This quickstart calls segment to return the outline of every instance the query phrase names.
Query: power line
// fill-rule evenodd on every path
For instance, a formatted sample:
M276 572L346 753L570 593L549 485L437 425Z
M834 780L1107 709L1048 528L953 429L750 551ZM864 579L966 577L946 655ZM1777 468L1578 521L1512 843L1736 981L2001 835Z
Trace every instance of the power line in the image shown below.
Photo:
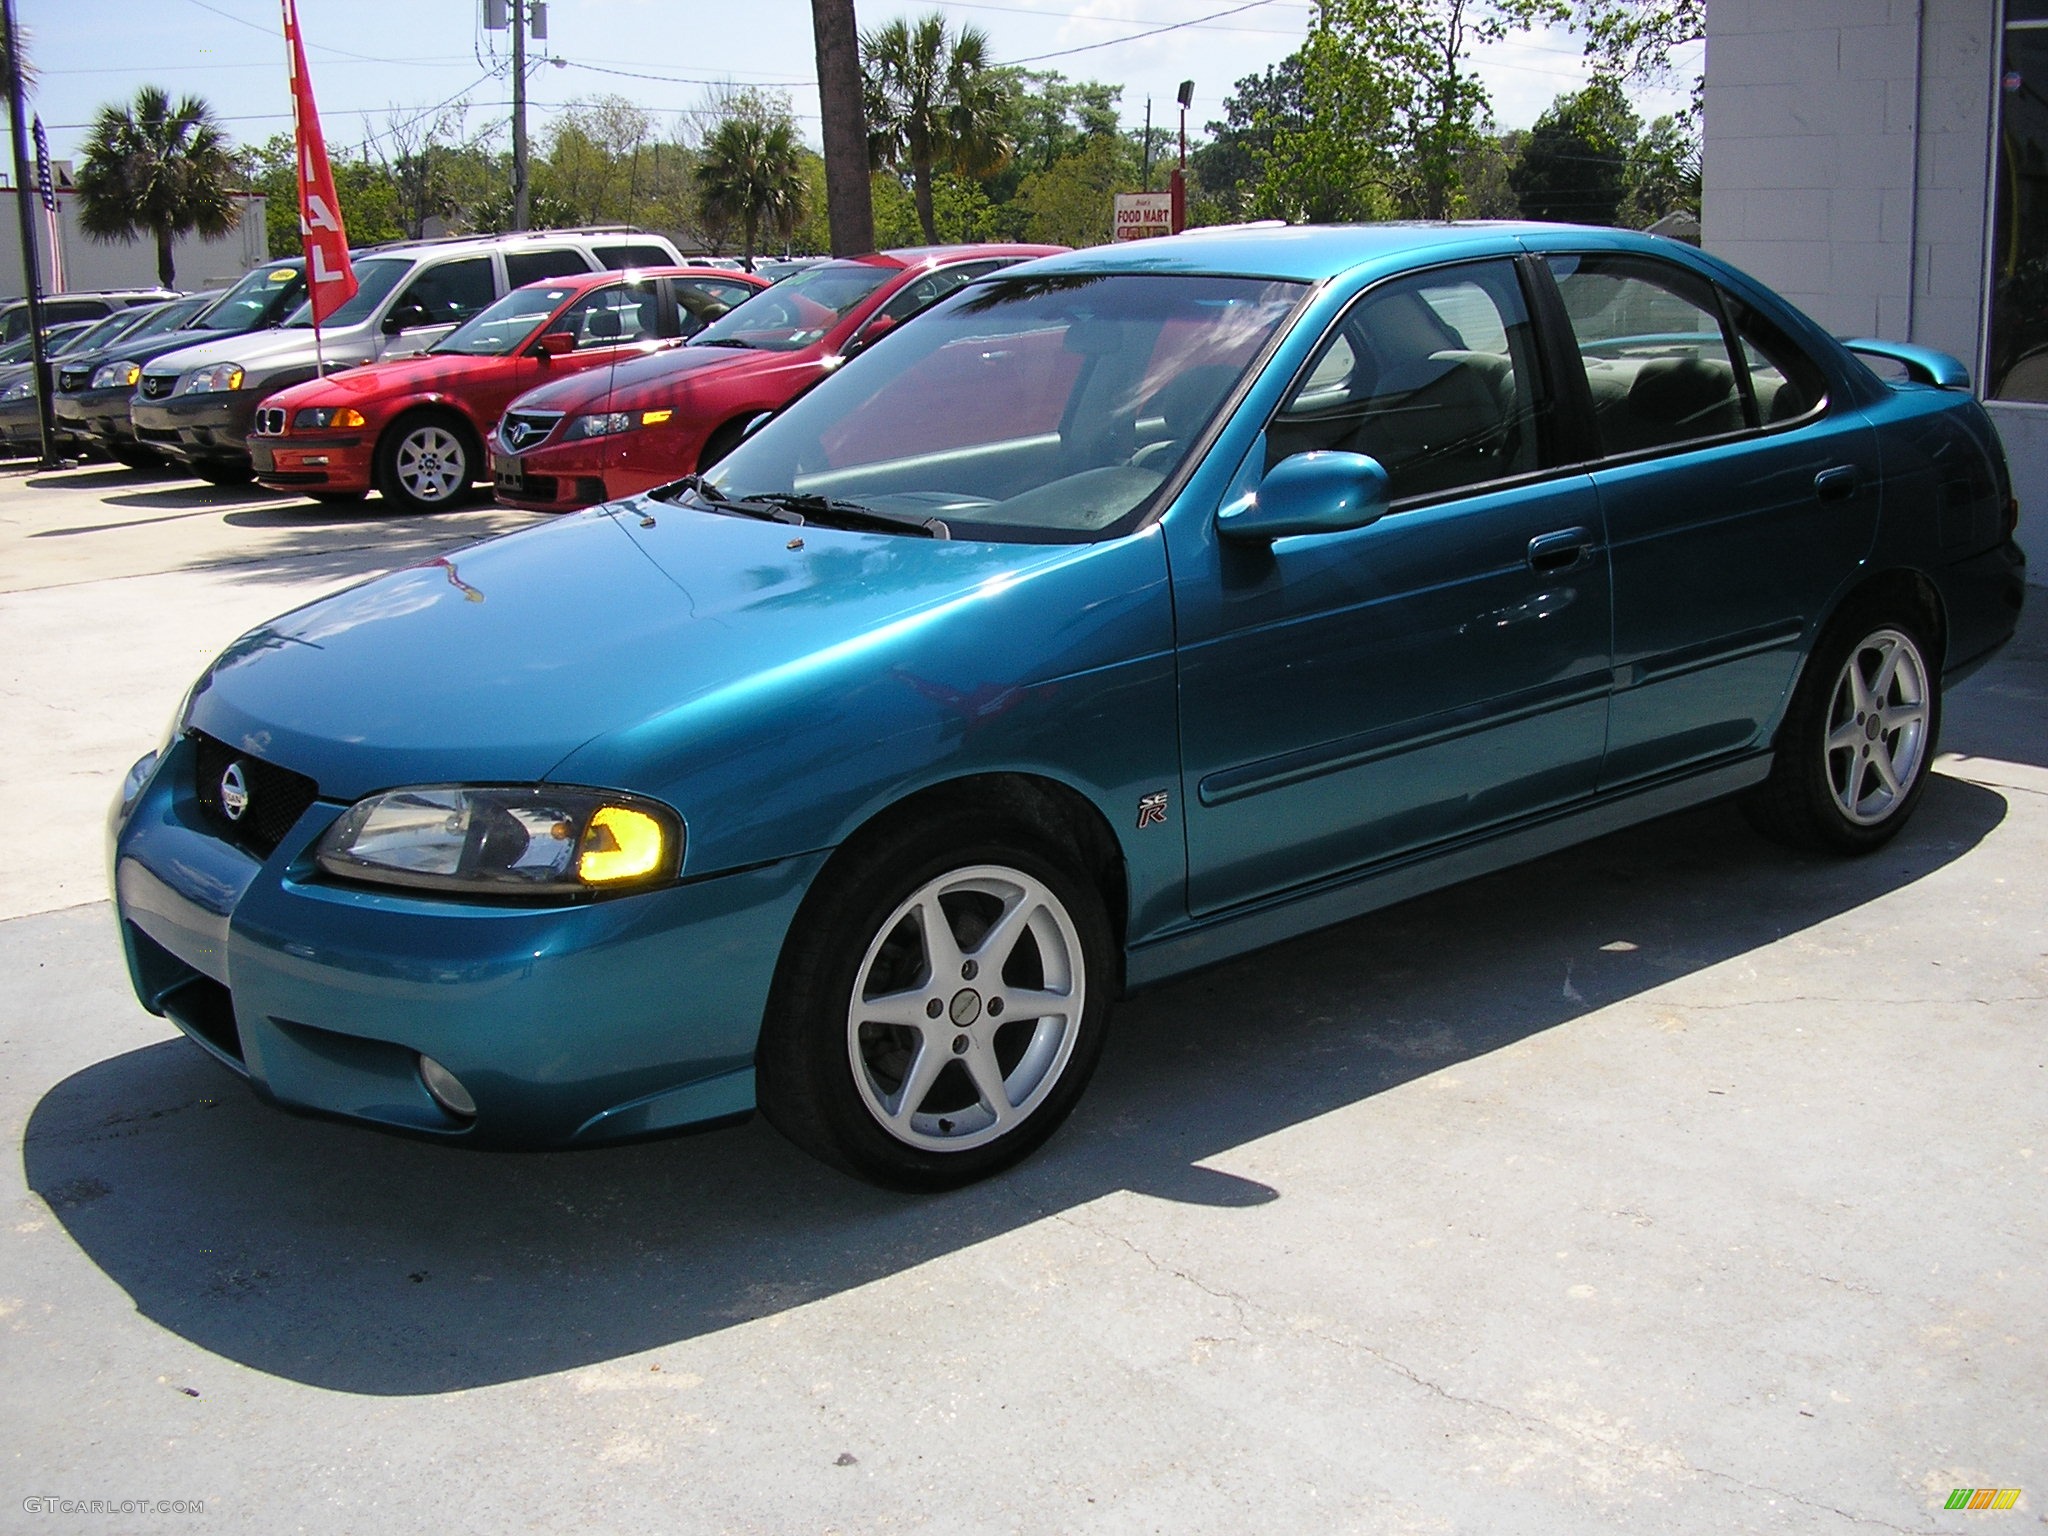
M1001 62L1004 67L1037 62L1100 49L1201 25L1269 4L1272 0L1248 0L1248 2L1186 21L1152 28L1118 38Z

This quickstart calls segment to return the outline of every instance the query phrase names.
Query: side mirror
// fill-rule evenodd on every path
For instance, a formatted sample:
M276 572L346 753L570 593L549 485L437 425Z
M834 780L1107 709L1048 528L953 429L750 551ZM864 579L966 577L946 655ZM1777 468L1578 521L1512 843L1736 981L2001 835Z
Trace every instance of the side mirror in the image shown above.
M1216 514L1219 534L1232 539L1267 542L1283 537L1344 531L1367 526L1386 514L1389 502L1387 472L1377 460L1367 455L1333 451L1310 451L1289 456L1269 472L1251 497Z
M395 335L409 329L431 323L431 317L425 307L416 303L407 303L396 307L383 321L381 329L385 334Z
M897 317L887 314L876 314L849 343L845 350L845 355L850 356L869 347L901 325L901 321Z
M539 337L534 349L536 356L544 360L569 354L575 350L576 339L573 333L564 331L546 333Z

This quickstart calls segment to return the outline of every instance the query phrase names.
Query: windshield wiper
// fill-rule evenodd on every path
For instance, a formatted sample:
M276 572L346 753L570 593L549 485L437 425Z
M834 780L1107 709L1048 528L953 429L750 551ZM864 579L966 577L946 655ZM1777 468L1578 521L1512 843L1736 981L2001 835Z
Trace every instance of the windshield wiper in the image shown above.
M711 347L720 347L740 349L753 349L753 344L737 337L706 339L700 338L692 338L688 344Z
M729 496L702 476L692 474L650 494L659 496L671 491L687 491L713 510L800 526L815 524L849 529L913 533L935 539L951 539L948 524L935 517L918 517L881 511L856 502L808 494L771 492L741 497Z
M942 519L885 512L853 501L799 493L760 493L746 499L783 509L799 515L810 522L850 529L868 529L917 533L933 539L950 539L950 529Z

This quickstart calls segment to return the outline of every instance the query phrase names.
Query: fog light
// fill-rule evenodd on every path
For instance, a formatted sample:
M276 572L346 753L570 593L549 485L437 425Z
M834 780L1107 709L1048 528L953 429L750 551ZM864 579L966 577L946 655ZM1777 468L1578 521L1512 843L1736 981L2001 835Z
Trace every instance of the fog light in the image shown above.
M477 1107L470 1095L457 1078L438 1062L422 1054L419 1058L419 1074L423 1084L437 1103L450 1114L463 1119L474 1119Z
M325 466L329 464L329 455L313 455L309 454L303 456L302 463L307 466Z

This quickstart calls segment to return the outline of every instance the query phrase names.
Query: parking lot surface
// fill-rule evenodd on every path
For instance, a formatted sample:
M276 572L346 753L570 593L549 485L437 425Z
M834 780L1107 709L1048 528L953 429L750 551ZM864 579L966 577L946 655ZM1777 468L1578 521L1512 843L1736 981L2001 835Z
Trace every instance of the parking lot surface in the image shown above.
M0 871L0 1111L20 1154L0 1189L0 1530L939 1532L1908 1532L2036 1527L2048 1501L2048 592L2002 660L1951 697L1937 775L1907 832L1858 862L1782 852L1723 806L1678 816L1312 936L1127 1001L1098 1076L1067 1129L1012 1175L937 1199L882 1194L811 1163L762 1124L607 1152L468 1154L269 1110L130 996L105 902L101 824L108 799L212 652L277 609L529 519L490 508L417 519L94 469L0 477L0 768L15 842ZM202 1500L205 1514L42 1515L37 1500ZM1954 1487L2022 1488L2013 1512L1944 1512Z

